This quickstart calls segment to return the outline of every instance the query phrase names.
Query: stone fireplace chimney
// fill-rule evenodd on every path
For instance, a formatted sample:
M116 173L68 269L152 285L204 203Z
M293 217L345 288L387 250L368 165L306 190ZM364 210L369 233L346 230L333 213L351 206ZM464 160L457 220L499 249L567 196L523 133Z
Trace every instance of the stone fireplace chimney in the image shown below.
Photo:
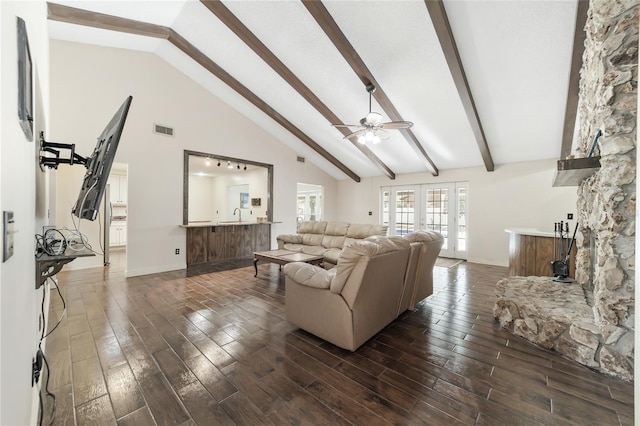
M586 39L581 72L579 112L579 140L576 157L587 157L593 149L595 156L600 156L600 169L580 183L577 202L578 220L576 270L576 283L562 284L553 282L550 277L511 277L500 281L496 287L497 300L493 312L502 326L542 347L555 350L567 357L604 373L629 381L634 378L635 259L636 160L638 61L638 34L640 5L638 0L591 0L585 30ZM593 142L598 131L603 133L594 149Z
M593 138L599 129L603 134L595 150L595 155L600 155L601 168L590 178L583 181L579 188L577 205L579 229L577 239L576 279L583 287L592 306L595 324L600 332L602 341L599 353L599 362L602 369L611 374L631 379L633 375L635 264L636 155L637 90L638 68L638 16L640 9L637 0L592 0L589 7L580 88L580 128L578 156L587 156L591 150Z

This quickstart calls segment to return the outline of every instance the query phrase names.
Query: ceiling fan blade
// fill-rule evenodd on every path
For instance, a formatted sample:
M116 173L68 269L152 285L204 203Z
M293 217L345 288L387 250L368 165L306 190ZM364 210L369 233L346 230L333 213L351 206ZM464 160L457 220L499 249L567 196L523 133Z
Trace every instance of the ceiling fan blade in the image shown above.
M379 124L378 128L391 129L403 129L410 128L413 124L412 122L408 121L391 121L393 122L388 122Z
M331 124L332 127L345 128L355 128L362 127L358 124L352 124L354 125L346 124Z
M344 137L343 139L350 139L355 138L364 133L367 129L361 129L345 136Z

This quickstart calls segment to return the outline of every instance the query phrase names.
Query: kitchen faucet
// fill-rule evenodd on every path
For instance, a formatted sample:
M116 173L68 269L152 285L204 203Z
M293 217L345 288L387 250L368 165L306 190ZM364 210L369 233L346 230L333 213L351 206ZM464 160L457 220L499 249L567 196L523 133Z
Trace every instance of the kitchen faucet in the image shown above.
M241 219L241 210L239 208L235 208L233 212L234 217L236 213L237 210L238 212L239 219L238 222L239 222L243 221Z

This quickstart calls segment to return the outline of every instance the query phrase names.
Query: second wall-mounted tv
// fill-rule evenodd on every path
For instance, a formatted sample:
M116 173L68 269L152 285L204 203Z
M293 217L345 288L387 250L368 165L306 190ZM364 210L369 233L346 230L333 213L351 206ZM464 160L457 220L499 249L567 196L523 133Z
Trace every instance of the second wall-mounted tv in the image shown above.
M72 209L72 213L79 218L91 220L95 220L98 214L102 198L104 194L110 172L118 145L132 100L132 96L128 96L113 117L109 122L98 139L94 150L92 154L88 159L86 164L87 170L76 203Z

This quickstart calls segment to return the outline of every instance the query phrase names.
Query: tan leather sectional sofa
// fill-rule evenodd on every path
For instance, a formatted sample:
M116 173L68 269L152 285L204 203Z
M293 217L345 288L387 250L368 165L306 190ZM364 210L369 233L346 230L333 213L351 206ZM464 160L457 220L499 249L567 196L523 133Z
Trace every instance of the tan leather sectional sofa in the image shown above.
M323 255L326 269L336 265L342 249L355 241L374 235L385 236L388 228L386 225L358 224L353 224L345 222L328 221L307 221L300 223L297 234L286 234L277 236L278 248L315 255Z
M319 337L347 350L354 351L405 311L432 293L433 289L433 268L443 242L443 236L434 231L420 231L403 237L391 237L375 236L352 242L343 249L338 256L336 267L329 270L304 263L291 263L284 266L285 280L285 307L286 317L289 322Z

